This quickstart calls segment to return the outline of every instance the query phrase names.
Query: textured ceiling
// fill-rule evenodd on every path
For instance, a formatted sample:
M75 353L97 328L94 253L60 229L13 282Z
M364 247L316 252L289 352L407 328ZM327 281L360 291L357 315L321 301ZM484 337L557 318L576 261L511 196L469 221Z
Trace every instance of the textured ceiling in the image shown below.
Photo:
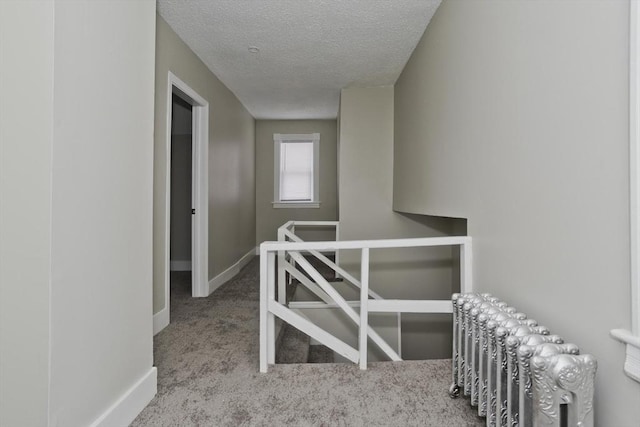
M351 86L373 86L394 84L441 1L439 0L158 0L158 12L210 69L240 100L254 117L260 119L288 119L333 118L337 117L340 89ZM253 54L248 51L249 45L260 48L259 53Z

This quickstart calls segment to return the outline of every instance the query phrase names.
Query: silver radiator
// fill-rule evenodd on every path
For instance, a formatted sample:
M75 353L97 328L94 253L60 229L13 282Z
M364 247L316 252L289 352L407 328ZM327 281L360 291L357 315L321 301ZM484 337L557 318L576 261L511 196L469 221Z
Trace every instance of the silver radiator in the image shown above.
M593 401L594 383L597 366L595 358L590 355L580 355L578 347L573 344L566 344L560 336L550 334L549 330L491 295L471 293L453 295L453 350L452 383L449 393L451 397L468 396L472 406L477 407L478 415L486 418L487 427L537 427L541 426L562 427L593 427Z

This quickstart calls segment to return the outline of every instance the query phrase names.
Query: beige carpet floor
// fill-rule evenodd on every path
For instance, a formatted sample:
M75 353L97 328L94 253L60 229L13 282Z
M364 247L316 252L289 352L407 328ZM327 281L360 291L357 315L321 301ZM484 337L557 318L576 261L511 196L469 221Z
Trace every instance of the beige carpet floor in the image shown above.
M258 373L258 315L259 297L258 264L256 258L237 276L207 298L191 299L188 273L177 273L172 276L171 324L155 337L154 346L155 365L158 369L158 394L131 425L136 426L407 426L484 426L484 419L478 418L466 399L449 399L447 392L450 381L450 360L443 360L371 363L368 370L362 371L352 364L302 364L276 365L266 374Z

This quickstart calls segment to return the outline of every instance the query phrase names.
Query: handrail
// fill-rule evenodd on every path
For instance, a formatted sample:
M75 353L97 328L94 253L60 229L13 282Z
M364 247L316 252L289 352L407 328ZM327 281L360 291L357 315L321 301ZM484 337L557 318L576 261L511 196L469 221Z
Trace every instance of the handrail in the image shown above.
M315 256L316 258L320 260L326 265L334 270L338 274L343 278L360 289L361 285L360 281L321 253L315 250L308 250L308 252ZM294 234L289 231L290 230L285 230L284 234L288 237L295 242L305 242ZM382 299L382 297L373 291L369 289L369 295L375 299Z
M360 324L360 317L353 308L348 305L346 300L314 269L308 261L301 256L299 252L291 252L291 255L296 261L339 306L355 324L366 331L366 335L371 338L386 355L393 361L401 361L400 356L374 331L372 327L367 324Z
M461 251L460 264L461 292L472 292L472 237L463 236L399 239L344 241L305 242L295 235L295 226L319 226L334 225L338 231L339 224L334 221L290 221L278 229L279 242L265 242L260 245L260 293L260 372L266 372L269 364L275 363L275 317L282 319L348 359L359 364L362 370L367 368L367 344L369 338L384 351L391 360L401 360L399 355L368 324L369 312L414 313L452 313L450 300L403 300L383 299L369 289L369 249L451 246L459 246ZM357 350L318 327L287 307L285 277L288 273L319 297L321 301L306 303L314 306L324 304L325 308L336 307L341 308L359 328ZM360 288L360 301L346 301L320 273L302 256L302 252L315 256L348 281ZM361 250L361 278L358 280L318 251L337 251L343 249ZM278 297L276 301L276 254L277 255ZM297 269L297 264L309 277ZM353 309L360 306L359 314Z
M293 220L284 224L281 228L290 228L291 225L310 226L337 226L339 225L339 221L303 221Z
M260 245L269 251L285 250L286 251L332 250L349 249L361 249L366 248L373 249L396 248L446 246L471 244L471 237L467 236L452 236L447 237L410 238L400 239L365 240L343 241L315 241L293 242L288 242L266 241Z

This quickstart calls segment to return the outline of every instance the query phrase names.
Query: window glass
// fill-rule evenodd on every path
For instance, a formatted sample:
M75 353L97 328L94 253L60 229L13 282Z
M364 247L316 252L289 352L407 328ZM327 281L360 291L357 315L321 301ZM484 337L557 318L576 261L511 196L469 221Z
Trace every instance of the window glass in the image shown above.
M320 202L318 198L319 194L319 153L320 133L311 134L274 134L274 191L273 208L319 208Z
M313 201L313 157L314 151L312 142L281 142L280 147L280 200L285 201Z

